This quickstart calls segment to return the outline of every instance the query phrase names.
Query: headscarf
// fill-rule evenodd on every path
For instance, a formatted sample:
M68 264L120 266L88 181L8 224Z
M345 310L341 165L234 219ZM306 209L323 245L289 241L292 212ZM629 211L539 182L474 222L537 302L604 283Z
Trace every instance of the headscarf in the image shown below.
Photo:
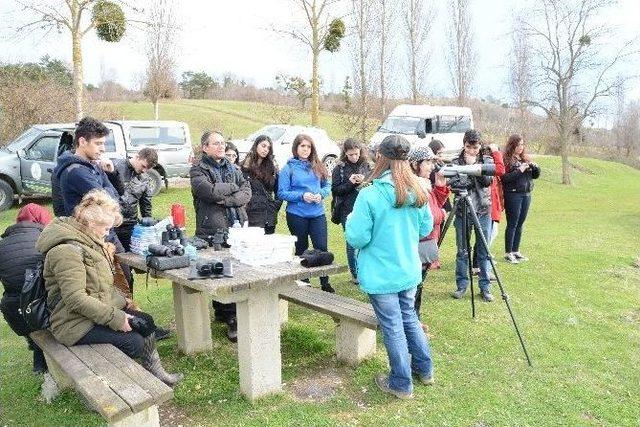
M16 222L20 222L27 221L44 225L48 225L52 220L52 216L48 210L42 206L34 203L29 203L22 208L18 213L17 217Z

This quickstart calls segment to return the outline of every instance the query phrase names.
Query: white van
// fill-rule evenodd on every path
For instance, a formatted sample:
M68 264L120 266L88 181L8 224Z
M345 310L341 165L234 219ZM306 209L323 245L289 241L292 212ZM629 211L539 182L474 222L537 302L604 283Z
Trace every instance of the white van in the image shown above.
M463 136L466 131L473 128L473 119L471 109L467 107L420 105L411 105L403 104L394 108L387 118L370 140L371 147L375 147L387 136L393 134L401 134L413 145L423 142L427 144L434 139L440 140L444 145L445 157L451 158L461 150L463 145Z

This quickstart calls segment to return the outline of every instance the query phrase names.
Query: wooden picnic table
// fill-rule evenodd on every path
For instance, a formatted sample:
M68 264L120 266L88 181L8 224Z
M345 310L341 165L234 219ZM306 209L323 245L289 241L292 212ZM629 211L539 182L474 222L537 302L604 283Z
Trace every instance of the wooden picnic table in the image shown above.
M346 272L347 266L333 264L321 267L305 268L295 261L257 267L246 265L232 258L234 274L233 278L188 280L190 268L157 271L155 276L172 280L174 309L179 349L188 355L213 349L209 306L212 299L223 303L237 303L239 373L241 392L251 400L281 390L281 356L280 327L281 321L279 295L281 291L295 287L298 280ZM144 271L148 270L143 256L131 253L125 253L116 255L121 263ZM198 251L198 257L222 259L230 256L228 250L216 251L209 249Z

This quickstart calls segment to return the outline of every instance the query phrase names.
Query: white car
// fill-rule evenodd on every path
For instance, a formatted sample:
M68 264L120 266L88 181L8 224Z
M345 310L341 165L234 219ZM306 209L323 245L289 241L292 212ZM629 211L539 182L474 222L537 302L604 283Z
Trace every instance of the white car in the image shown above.
M297 135L302 133L310 136L313 140L319 157L328 169L330 173L334 167L340 154L340 147L333 141L332 141L324 130L316 127L307 127L295 125L267 125L243 139L235 140L230 141L239 149L239 160L243 161L257 137L264 134L270 137L273 143L274 158L281 169L292 156L292 145L293 141Z

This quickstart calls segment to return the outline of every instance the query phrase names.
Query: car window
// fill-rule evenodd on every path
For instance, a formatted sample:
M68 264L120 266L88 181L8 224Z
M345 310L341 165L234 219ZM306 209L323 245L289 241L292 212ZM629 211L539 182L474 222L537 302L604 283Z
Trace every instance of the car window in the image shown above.
M272 141L276 141L280 139L284 134L287 129L279 126L268 126L262 128L250 135L247 139L253 142L258 136L263 135L267 135Z
M6 146L7 150L14 153L21 149L22 149L38 135L43 131L35 127L31 127L24 132L20 135L11 143Z
M25 155L25 159L29 160L48 161L53 161L56 153L60 137L58 136L45 136L37 141L30 147L26 150Z
M157 145L161 144L174 145L184 145L186 142L186 136L183 128L179 126L164 126L142 127L135 126L129 129L131 145L136 147Z
M416 117L412 117L390 116L385 121L379 129L380 132L386 132L410 135L415 135L417 130L421 123L422 119Z
M468 116L446 116L438 116L437 120L438 122L438 133L463 133L470 129L471 129L471 118Z
M116 151L116 147L115 142L113 130L109 129L109 133L106 138L105 141L105 151L111 153Z

